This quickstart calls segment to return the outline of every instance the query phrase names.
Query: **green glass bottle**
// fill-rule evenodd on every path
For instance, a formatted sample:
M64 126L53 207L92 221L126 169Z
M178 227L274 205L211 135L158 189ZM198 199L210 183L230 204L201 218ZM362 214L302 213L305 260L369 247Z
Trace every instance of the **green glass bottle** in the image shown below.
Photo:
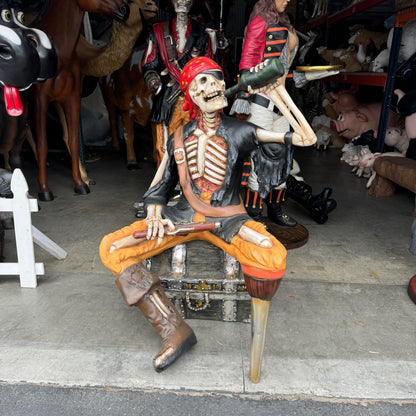
M283 65L279 59L275 58L270 60L269 60L265 66L257 72L247 72L242 75L240 79L239 83L230 88L225 90L224 94L227 98L231 98L240 91L247 91L249 86L254 89L260 88L265 86L275 81L279 78L283 76L285 72Z

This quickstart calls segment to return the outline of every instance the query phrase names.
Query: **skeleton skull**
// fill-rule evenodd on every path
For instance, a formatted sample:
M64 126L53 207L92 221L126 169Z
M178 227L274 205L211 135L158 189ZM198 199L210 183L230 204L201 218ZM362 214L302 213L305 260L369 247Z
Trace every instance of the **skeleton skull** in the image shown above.
M194 0L172 0L172 3L174 7L175 11L175 13L182 13L189 14L190 8L192 7L193 1Z
M188 92L191 99L200 109L204 113L209 113L218 111L227 106L227 100L224 95L225 85L222 72L220 71L206 71L197 75L192 81L189 86Z

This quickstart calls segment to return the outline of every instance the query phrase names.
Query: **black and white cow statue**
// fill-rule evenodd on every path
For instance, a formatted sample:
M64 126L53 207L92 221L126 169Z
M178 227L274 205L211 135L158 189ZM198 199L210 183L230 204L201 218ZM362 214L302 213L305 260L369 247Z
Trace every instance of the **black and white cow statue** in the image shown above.
M20 150L26 136L27 126L27 91L34 82L42 82L54 75L57 67L57 56L52 42L45 33L37 29L24 26L24 15L21 9L21 0L0 0L0 85L1 89L0 132L0 153L4 155L6 166L9 167L7 161L10 153L10 164L12 168L20 166Z
M28 131L28 90L34 82L42 82L54 75L57 67L57 57L54 46L47 35L38 29L30 28L24 25L24 15L21 9L22 2L18 0L0 0L0 152L4 157L5 166L10 170L0 168L0 197L11 197L10 185L12 168L21 166L20 154L22 145ZM4 229L12 228L12 218L10 213L0 212L0 262L3 258Z

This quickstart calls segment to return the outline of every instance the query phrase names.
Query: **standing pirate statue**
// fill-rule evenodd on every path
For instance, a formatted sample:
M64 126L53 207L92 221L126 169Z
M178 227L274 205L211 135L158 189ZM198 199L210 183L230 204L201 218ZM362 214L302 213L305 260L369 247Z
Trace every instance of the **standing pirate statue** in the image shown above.
M189 120L188 114L182 111L183 101L180 93L179 82L181 70L186 63L194 57L201 56L214 57L216 50L216 40L214 31L207 28L196 20L189 17L189 12L194 0L172 0L176 15L172 20L154 23L149 34L149 45L143 60L142 69L145 82L148 88L155 93L152 110L151 119L153 126L154 154L159 162L163 158L167 137L180 126L186 124Z
M250 378L254 383L259 381L268 313L271 300L279 285L285 271L286 249L275 237L268 233L261 223L253 221L248 215L239 194L242 168L246 158L252 151L257 151L267 167L267 155L261 153L263 143L282 143L290 149L292 145L309 146L315 144L316 138L308 123L294 124L294 132L274 132L261 129L248 122L226 116L221 110L228 105L224 94L225 84L221 67L211 59L202 56L193 59L185 65L180 78L180 87L184 95L184 110L189 111L191 121L179 128L169 138L163 159L144 199L147 218L104 237L100 246L100 254L103 262L116 276L116 283L128 305L137 305L162 338L162 348L154 359L155 371L162 371L175 361L181 354L197 342L195 335L166 296L158 280L141 262L174 246L193 240L201 240L210 242L238 260L241 264L247 289L252 298L252 339L250 359ZM284 71L280 62L276 59L271 63L263 63L249 72L254 79L247 78L248 87L258 85L257 80L270 72L270 68L276 72L272 83L265 87L281 110L298 112L290 98L276 81ZM179 181L182 190L180 200L174 205L167 206L169 198ZM286 171L291 166L283 166L281 170ZM297 113L297 120L303 119Z
M310 72L296 71L290 70L298 49L298 37L285 10L291 0L257 0L254 6L244 31L244 39L239 68L239 72L241 76L260 63L272 58L279 59L285 68L285 73L279 82L284 86L286 77L292 78L297 87L302 87L310 81L319 79L339 72L324 70ZM252 218L261 222L265 222L263 215L263 204L266 204L269 221L265 220L271 231L280 238L284 235L289 236L293 233L294 243L298 236L298 230L289 230L297 225L297 221L283 212L285 196L289 196L306 208L314 220L320 223L324 223L328 217L328 213L336 207L336 202L329 198L332 190L326 187L319 195L312 195L312 188L294 175L289 175L270 189L265 189L260 182L264 179L256 174L255 164L256 160L251 158L251 170L246 180L241 183L245 186L245 204L247 211ZM245 115L248 120L259 127L278 132L288 131L290 122L265 91L254 94L249 94L245 91L240 91L230 111L230 115L240 116ZM275 156L277 170L282 161L289 156L285 147L278 144L267 145L265 151ZM285 227L282 234L279 227ZM297 163L293 161L295 167Z

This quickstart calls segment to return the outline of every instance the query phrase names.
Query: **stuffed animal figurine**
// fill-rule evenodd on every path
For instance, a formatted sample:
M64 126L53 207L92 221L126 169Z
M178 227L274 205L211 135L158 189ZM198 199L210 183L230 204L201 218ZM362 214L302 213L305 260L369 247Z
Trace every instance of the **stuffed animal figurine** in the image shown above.
M331 119L336 119L338 115L334 109L333 108L333 104L335 100L334 100L330 94L330 92L326 92L324 96L322 102L322 107L324 111L324 114Z
M357 138L353 139L352 143L355 145L368 146L370 150L370 151L374 152L376 149L377 140L375 136L374 137L374 132L373 130L369 130L364 132Z
M359 166L366 168L371 170L371 175L366 185L366 188L370 188L371 185L374 179L375 179L376 173L373 168L374 163L376 159L376 158L381 157L390 156L399 157L403 157L405 156L400 153L396 152L387 152L383 153L368 153L363 155L359 163Z
M363 153L370 153L370 149L366 146L359 146L361 145L356 146L352 143L346 143L341 150L342 151L342 155L340 159L342 161L343 161L351 166L356 166Z
M381 49L383 44L387 42L388 35L388 31L375 31L366 29L363 25L354 25L349 28L351 35L348 41L349 45L353 44L357 46L361 43L367 45L370 38L371 39L370 44L374 46L377 50Z
M383 49L376 57L372 63L371 62L370 68L371 72L385 72L387 68L389 60L390 53L390 49Z
M412 19L407 22L404 26L402 31L401 44L399 52L398 61L400 63L407 61L416 51L416 44L414 40L416 36L416 19ZM384 72L388 65L391 47L392 43L393 35L394 28L391 28L389 33L387 41L387 49L383 49L377 56L373 61L372 70L374 72Z
M331 118L324 114L313 118L311 125L316 134L317 138L317 142L315 144L316 149L323 148L325 151L328 146L332 148L342 148L345 144L345 139L340 136L333 130L330 127Z
M320 129L314 133L316 133L317 140L314 146L317 150L321 149L326 150L327 148L330 143L330 133L322 129Z
M405 154L409 146L409 138L407 135L406 130L398 127L391 127L386 129L385 137L384 141L385 145L392 147L400 153ZM377 131L375 131L373 136L377 137Z
M355 94L357 91L358 87L355 87L348 90L342 90L336 93L334 92L329 92L330 96L333 100L332 107L335 111L338 117L341 112L345 112L355 110L359 105L358 101Z
M370 177L371 173L370 169L363 165L360 165L360 162L365 155L371 154L370 150L367 146L355 145L352 143L347 143L342 149L343 154L342 155L341 160L348 164L348 165L353 167L351 172L355 174L355 175L359 177L363 176L367 178Z
M363 103L353 110L341 112L336 120L331 120L331 127L340 135L350 141L359 137L364 133L370 130L374 131L378 128L381 111L381 103ZM398 125L400 117L399 115L390 110L388 119L387 126L394 126Z
M330 65L343 65L345 72L356 72L361 70L361 64L357 58L357 50L354 45L350 45L347 49L338 49L332 50L322 46L317 49L318 54Z

